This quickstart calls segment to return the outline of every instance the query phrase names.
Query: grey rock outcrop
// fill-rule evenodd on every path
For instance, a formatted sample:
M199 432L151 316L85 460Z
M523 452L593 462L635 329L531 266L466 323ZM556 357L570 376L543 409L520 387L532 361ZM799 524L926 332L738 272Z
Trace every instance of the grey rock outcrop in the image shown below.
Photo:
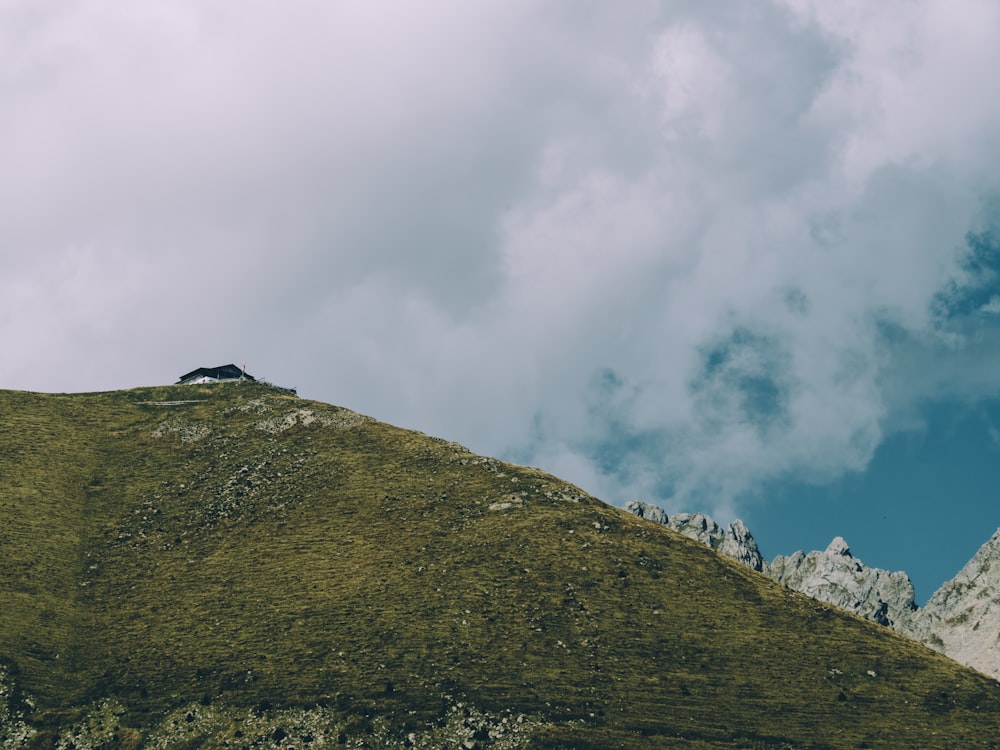
M641 518L645 518L651 521L664 525L668 523L668 515L659 507L645 502L633 500L625 503L624 508L627 511Z
M720 552L734 558L748 567L761 572L765 571L766 564L752 535L742 520L736 519L729 527L718 548Z
M733 558L754 570L764 571L765 563L753 537L743 522L737 519L725 530L707 515L700 513L691 514L681 513L668 516L661 508L641 501L632 500L625 503L624 509L640 517L665 525L682 534Z
M889 571L869 567L853 556L845 540L838 535L823 552L815 551L805 554L799 551L790 556L778 556L770 563L769 570L771 577L795 590L905 633L916 608L913 585L906 573Z
M736 520L725 530L704 513L668 515L655 505L631 500L624 508L634 514L665 525L720 552L741 562L748 567L766 574L792 589L902 632L909 634L916 607L912 582L905 572L892 572L868 566L853 556L845 540L837 536L825 550L806 553L798 551L789 556L778 556L769 564L764 560L750 531L741 520Z
M1000 680L1000 528L954 578L942 586L921 609L915 604L913 583L905 572L892 572L868 566L854 556L843 537L835 537L825 551L796 552L789 556L778 556L769 563L763 560L755 541L743 522L737 519L725 530L709 517L701 513L668 515L655 505L631 500L623 507L629 512L667 526L775 579L794 590L894 629L937 650L959 662Z
M1000 680L1000 528L953 579L945 583L915 615L910 635L952 658Z
M700 513L691 514L685 513L680 513L669 516L666 525L685 536L696 540L714 549L718 549L725 538L725 530L707 515Z

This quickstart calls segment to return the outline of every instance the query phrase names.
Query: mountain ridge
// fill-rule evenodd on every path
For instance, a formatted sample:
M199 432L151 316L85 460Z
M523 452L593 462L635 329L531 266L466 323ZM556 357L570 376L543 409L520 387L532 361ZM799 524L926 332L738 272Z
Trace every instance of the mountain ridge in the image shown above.
M1000 685L902 636L803 596L682 535L624 512L543 471L476 455L452 442L385 424L337 406L301 399L262 385L233 383L152 388L94 394L0 394L0 748L72 748L358 747L573 748L997 747L1000 725Z
M855 557L843 537L835 537L825 550L805 553L800 550L788 556L778 555L770 563L763 561L753 537L742 521L736 520L725 531L707 515L683 513L669 515L657 506L639 501L628 501L623 508L636 515L668 526L775 579L792 589L893 629L923 643L995 679L1000 680L1000 529L985 543L954 578L945 582L922 608L915 603L913 583L904 571L889 571L869 567Z

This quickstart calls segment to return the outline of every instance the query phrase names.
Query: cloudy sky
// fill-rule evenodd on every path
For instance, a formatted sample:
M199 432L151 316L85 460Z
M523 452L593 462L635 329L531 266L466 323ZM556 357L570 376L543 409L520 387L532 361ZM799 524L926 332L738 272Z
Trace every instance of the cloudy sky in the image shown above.
M1000 6L990 0L671 2L368 0L78 2L0 0L0 387L46 391L103 390L171 382L191 368L232 362L301 394L464 443L473 450L547 468L616 505L633 498L748 521L768 556L819 547L841 533L865 562L910 571L924 599L1000 526L1000 276L1000 99L991 93L1000 64Z

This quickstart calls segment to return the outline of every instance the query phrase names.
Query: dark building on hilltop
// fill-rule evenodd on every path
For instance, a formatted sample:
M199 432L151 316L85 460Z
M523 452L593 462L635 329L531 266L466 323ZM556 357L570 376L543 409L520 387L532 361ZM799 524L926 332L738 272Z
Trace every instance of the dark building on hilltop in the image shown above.
M212 368L199 368L181 376L176 384L195 384L245 380L254 381L254 377L246 373L245 366L241 369L233 364L229 364Z

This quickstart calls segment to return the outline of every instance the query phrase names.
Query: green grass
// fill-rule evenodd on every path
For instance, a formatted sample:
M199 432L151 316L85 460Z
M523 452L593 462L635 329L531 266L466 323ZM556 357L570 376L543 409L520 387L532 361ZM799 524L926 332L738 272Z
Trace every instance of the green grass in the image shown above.
M793 593L677 534L611 507L546 473L476 456L453 444L250 383L70 395L0 393L0 661L13 666L26 720L39 731L32 741L42 748L107 697L121 705L118 736L107 747L149 743L172 711L210 705L224 718L187 740L192 747L248 744L243 730L256 716L303 708L333 712L345 742L365 741L383 719L397 735L437 725L459 702L496 717L523 714L533 722L531 747L901 747L1000 747L1000 685L890 631Z

